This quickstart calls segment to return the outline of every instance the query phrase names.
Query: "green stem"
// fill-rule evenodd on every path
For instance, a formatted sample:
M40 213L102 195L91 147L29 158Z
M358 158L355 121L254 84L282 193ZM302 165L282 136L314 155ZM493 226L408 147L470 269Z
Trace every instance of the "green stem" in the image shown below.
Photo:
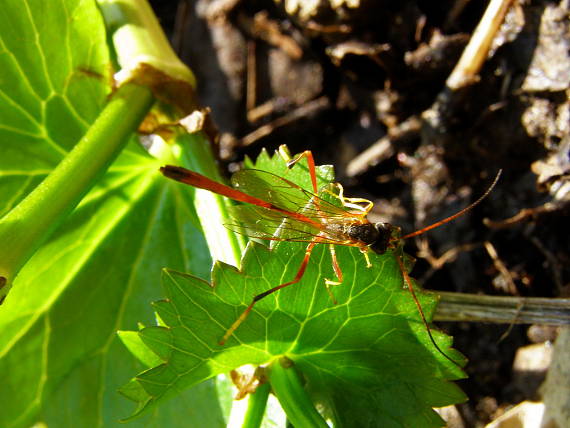
M136 73L141 64L147 64L167 75L169 79L183 81L194 87L196 84L194 75L186 65L177 57L162 29L148 1L140 0L97 0L108 30L112 37L114 46L121 68L121 73L125 74Z
M126 84L116 91L97 119L78 143L47 177L24 199L13 209L0 220L0 274L9 286L18 272L50 234L56 229L97 181L128 142L130 137L152 106L154 99L150 90L135 84ZM4 296L10 287L4 287L0 292L0 296Z
M270 386L268 383L264 383L259 385L254 393L249 395L248 400L248 407L243 421L242 428L256 428L260 427L265 411L270 390Z
M156 96L165 103L162 107L177 119L179 114L183 116L191 113L197 105L194 90L196 83L193 73L175 54L147 0L97 0L109 34L112 39L117 59L120 65L121 71L114 77L121 83L132 81L140 83L153 89Z
M295 427L318 428L328 428L327 424L315 408L303 387L300 379L291 361L284 357L279 360L274 362L269 369L269 379L274 394L276 395L288 418Z

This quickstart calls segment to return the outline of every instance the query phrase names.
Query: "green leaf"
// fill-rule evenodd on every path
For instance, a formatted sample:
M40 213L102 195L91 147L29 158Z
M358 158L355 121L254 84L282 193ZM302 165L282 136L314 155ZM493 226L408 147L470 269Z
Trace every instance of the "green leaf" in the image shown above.
M163 359L153 352L146 346L137 332L129 331L119 331L117 334L122 341L132 354L136 356L141 363L148 367L152 367L162 363Z
M2 46L0 61L2 72L0 106L0 138L3 154L0 158L0 166L2 173L2 193L11 197L1 200L3 214L11 208L39 183L74 145L97 115L110 91L107 81L109 62L102 25L97 11L93 4L69 1L65 2L19 1L12 0L7 2L0 12L0 42ZM92 32L87 38L81 26L91 23ZM57 32L48 30L57 27Z
M276 175L284 178L295 183L305 189L311 192L313 191L306 158L304 158L296 164L294 168L288 168L285 161L281 158L277 156L270 156L266 150L262 149L261 153L253 163L248 157L244 163L244 167L250 169L258 169L264 171L269 171ZM328 165L316 166L317 184L317 188L321 188L334 180L334 172L332 166Z
M217 345L220 339L255 296L294 277L302 261L306 243L280 242L270 250L264 245L250 243L243 257L241 271L221 263L216 264L212 273L212 285L190 275L166 269L163 278L166 299L155 304L155 310L168 329L160 329L161 340L149 340L143 328L140 334L145 344L157 354L165 355L164 346L170 346L170 356L167 361L138 375L134 380L139 384L139 410L135 415L188 387L245 364L264 365L286 355L304 375L308 389L338 426L442 426L442 421L432 408L463 401L466 397L451 381L465 375L434 348L409 291L403 287L402 276L395 255L402 256L401 249L370 255L372 267L368 269L364 258L357 248L337 246L337 256L345 278L343 284L332 288L337 304L333 304L324 284L324 278L335 278L327 246L317 245L301 282L283 289L260 300L248 317L224 346ZM440 348L456 361L463 361L462 356L450 348L451 339L438 331L431 331ZM437 301L437 295L417 291L418 297L429 321ZM267 165L266 158L254 166Z
M20 272L7 299L0 308L0 360L2 409L0 423L1 427L27 427L40 422L56 427L118 427L120 418L132 410L132 404L121 399L115 390L135 371L145 367L127 354L115 331L135 328L139 320L150 326L156 320L147 303L162 294L156 285L162 267L168 266L207 277L211 263L208 251L188 194L178 194L158 172L159 163L133 141L65 222L40 248ZM110 62L103 22L94 1L62 0L47 2L9 0L0 10L0 65L2 72L0 87L0 211L4 215L27 195L68 153L91 125L105 104L111 89L109 82ZM176 399L137 422L132 426L224 426L224 414L218 404L214 381L210 381L186 391ZM147 364L159 361L145 358Z

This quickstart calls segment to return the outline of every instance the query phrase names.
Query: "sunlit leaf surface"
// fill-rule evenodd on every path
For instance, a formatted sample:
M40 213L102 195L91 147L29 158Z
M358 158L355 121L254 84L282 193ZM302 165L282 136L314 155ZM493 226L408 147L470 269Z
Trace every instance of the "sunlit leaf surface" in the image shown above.
M133 410L133 406L117 394L117 388L143 366L131 357L116 336L116 330L136 328L137 322L154 323L154 316L147 302L162 297L158 285L161 269L166 266L207 276L210 265L208 250L192 216L192 205L186 193L174 193L157 171L159 165L136 144L132 144L119 158L97 187L92 190L68 220L35 255L19 275L10 294L0 309L0 396L2 400L0 427L28 427L41 420L51 427L119 427L119 419ZM65 156L97 116L110 92L110 62L102 20L94 2L73 0L33 1L8 0L0 10L0 213L6 213L37 185ZM211 381L187 392L131 426L225 426Z

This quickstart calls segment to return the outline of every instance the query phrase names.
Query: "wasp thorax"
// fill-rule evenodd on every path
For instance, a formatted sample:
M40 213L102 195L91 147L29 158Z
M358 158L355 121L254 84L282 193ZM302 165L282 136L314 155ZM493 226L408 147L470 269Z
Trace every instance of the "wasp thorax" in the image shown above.
M380 222L373 225L376 230L377 235L375 241L369 244L369 247L375 252L379 254L385 253L390 246L390 243L392 239L394 232L397 228L388 223Z
M361 241L367 245L371 245L377 240L378 236L378 231L376 227L371 223L364 224L357 224L349 225L345 227L345 233L351 238Z

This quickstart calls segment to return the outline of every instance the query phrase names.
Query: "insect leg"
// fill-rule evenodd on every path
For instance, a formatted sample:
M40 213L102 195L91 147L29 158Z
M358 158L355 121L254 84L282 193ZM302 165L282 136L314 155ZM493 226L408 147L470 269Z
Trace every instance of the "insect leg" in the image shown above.
M334 244L329 244L329 247L333 269L337 277L338 281L334 281L329 279L325 279L325 283L327 291L333 302L336 306L337 302L330 288L332 286L341 285L343 281L343 276L342 271L339 264L336 256L336 252Z
M332 191L325 189L325 191L340 200L343 206L354 209L356 211L360 212L354 214L361 217L365 217L369 213L373 206L373 202L363 198L348 198L344 196L344 190L343 186L339 183L334 183L338 190L338 195Z
M447 359L460 368L462 367L457 362L447 355L439 346L434 339L419 300L418 300L410 278L406 270L403 262L400 256L394 253L394 257L395 257L398 264L404 280L411 294L419 313L423 323L426 328L429 338L432 343L437 350L439 352Z
M279 151L281 155L285 159L287 163L287 167L290 168L300 161L304 156L307 160L307 162L312 185L314 195L318 193L315 162L311 151L307 150L304 151L293 158L288 155L288 151L284 145L279 147Z
M367 247L361 247L360 250L362 252L366 262L367 268L371 268L372 266L372 264L371 264L368 252L369 252L369 248Z
M244 311L226 332L219 342L220 345L224 345L225 343L234 332L245 320L253 308L256 302L273 293L281 289L299 282L303 276L310 258L313 249L318 242L318 238L316 238L309 243L305 251L305 254L302 262L293 280L274 287L254 297L252 301Z

